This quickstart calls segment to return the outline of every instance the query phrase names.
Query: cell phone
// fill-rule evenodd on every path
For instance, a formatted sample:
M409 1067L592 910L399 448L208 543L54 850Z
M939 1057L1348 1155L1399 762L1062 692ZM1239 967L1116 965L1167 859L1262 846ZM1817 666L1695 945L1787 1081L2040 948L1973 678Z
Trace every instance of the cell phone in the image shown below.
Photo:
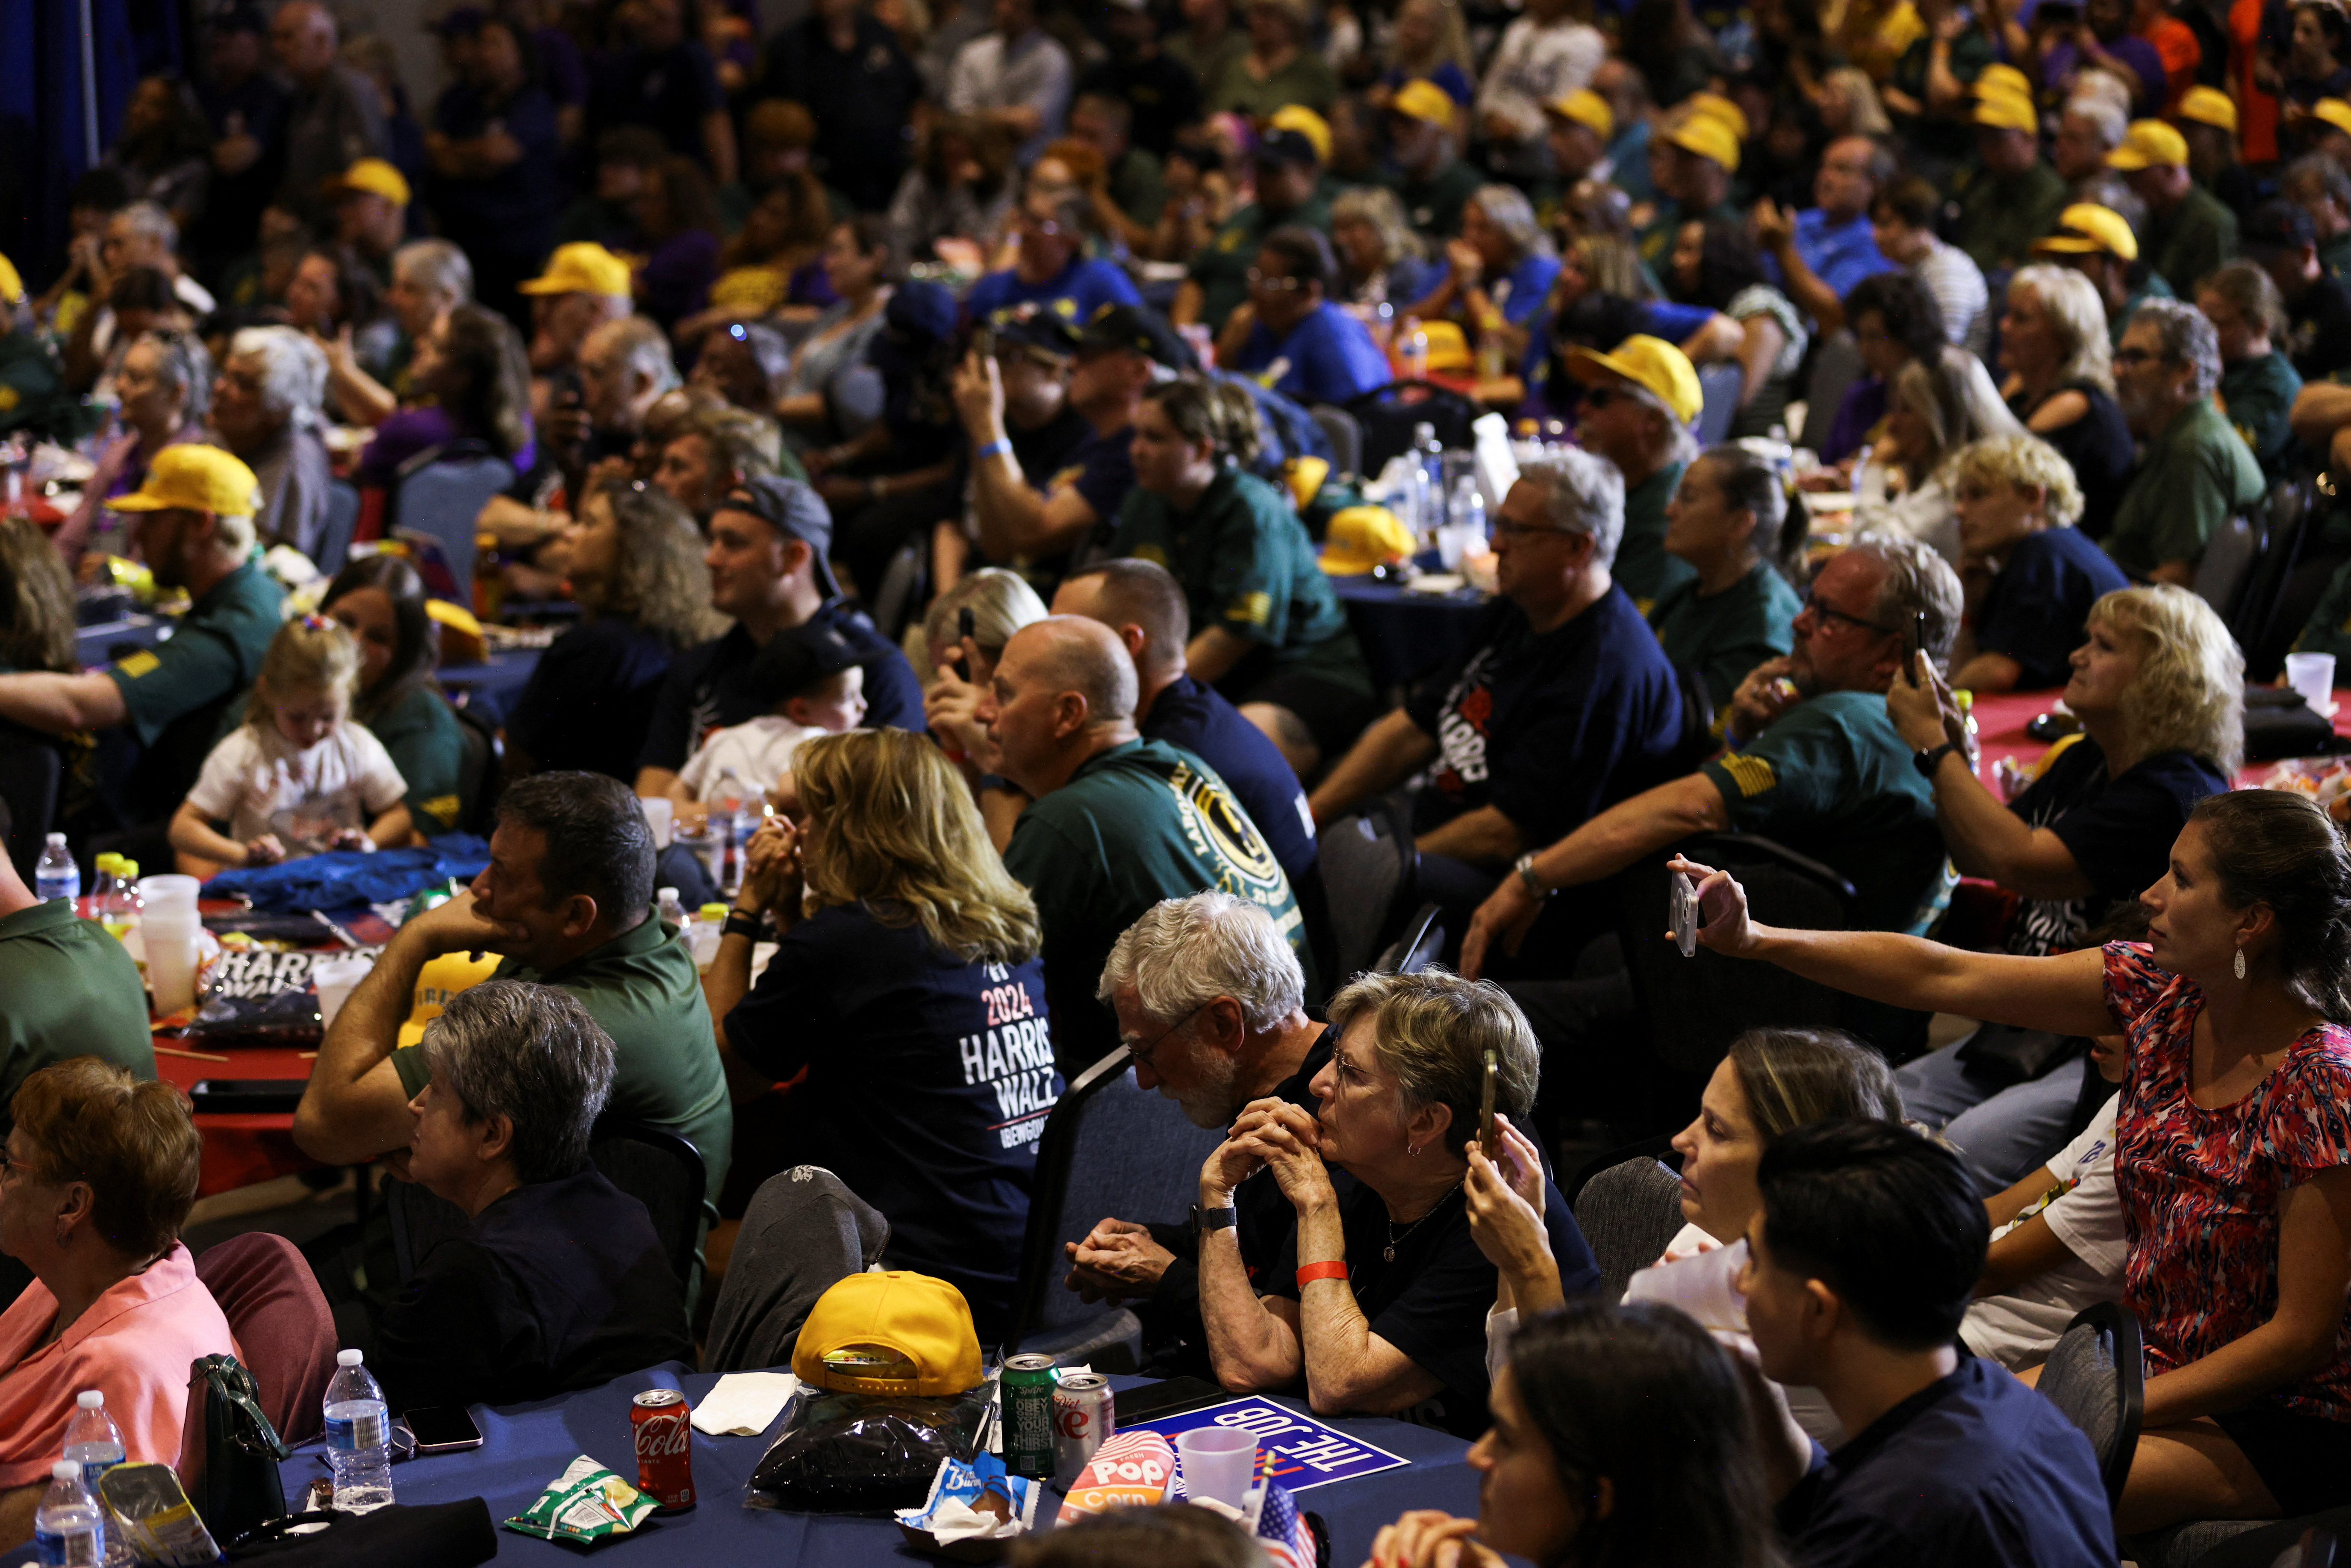
M971 682L972 676L968 657L960 651L963 641L976 638L976 618L974 610L967 604L957 611L958 654L953 662L953 667L958 679L967 685Z
M992 327L981 326L975 329L972 339L972 349L983 361L993 358L996 350L996 332Z
M192 1110L198 1113L289 1113L296 1109L308 1084L308 1079L256 1079L248 1080L203 1080L191 1089Z
M1495 1111L1499 1070L1497 1053L1490 1049L1484 1052L1479 1138L1481 1150L1489 1160L1499 1160Z
M1914 688L1919 685L1917 672L1917 658L1924 648L1927 632L1927 617L1923 610L1914 613L1906 662L1906 677Z
M1181 1376L1120 1392L1116 1403L1116 1418L1122 1431L1147 1420L1183 1414L1228 1400L1234 1396L1216 1385L1196 1377Z
M1695 954L1698 904L1694 883L1687 873L1674 872L1670 873L1670 908L1674 940L1682 956L1688 958Z
M463 1451L481 1448L486 1440L466 1408L460 1406L433 1406L407 1411L402 1418L415 1437L415 1451L418 1456Z

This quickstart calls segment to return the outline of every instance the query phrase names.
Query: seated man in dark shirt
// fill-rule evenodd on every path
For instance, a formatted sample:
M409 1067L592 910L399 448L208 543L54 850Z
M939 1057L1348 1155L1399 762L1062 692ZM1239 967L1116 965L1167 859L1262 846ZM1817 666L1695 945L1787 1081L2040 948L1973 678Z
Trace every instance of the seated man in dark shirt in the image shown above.
M590 1133L615 1079L614 1045L576 998L557 988L492 979L454 997L423 1034L433 1077L409 1104L415 1120L409 1167L413 1179L469 1217L470 1227L433 1245L373 1324L368 1356L395 1412L435 1405L508 1404L598 1385L623 1373L691 1355L684 1284L668 1260L643 1204L609 1182L587 1159Z
M2103 594L2127 587L2128 578L2093 541L2074 528L2085 506L2071 466L2053 446L2031 434L1980 440L1958 456L1952 487L1964 560L1992 571L1975 612L1969 647L1955 654L1952 687L1981 694L2046 689L2064 684L2091 606Z
M1794 1559L1805 1568L2108 1568L2116 1559L2111 1515L2093 1448L2063 1412L1994 1363L1963 1355L1955 1337L1985 1262L1988 1228L1984 1209L1949 1151L1897 1125L1848 1121L1813 1124L1783 1134L1766 1149L1758 1174L1762 1205L1746 1239L1750 1253L1738 1279L1763 1378L1820 1390L1849 1437L1834 1452L1800 1455L1777 1421L1760 1421L1784 1490L1779 1514Z

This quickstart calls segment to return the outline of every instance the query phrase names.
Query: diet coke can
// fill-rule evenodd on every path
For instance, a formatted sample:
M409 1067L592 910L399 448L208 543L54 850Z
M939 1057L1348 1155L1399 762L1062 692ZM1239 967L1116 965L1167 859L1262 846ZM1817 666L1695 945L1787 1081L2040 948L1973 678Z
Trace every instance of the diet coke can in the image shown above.
M1055 1463L1053 1485L1066 1494L1103 1441L1114 1432L1113 1396L1105 1377L1096 1374L1077 1374L1061 1376L1052 1395Z
M631 1416L639 1469L638 1490L655 1500L663 1513L694 1507L696 1500L692 1479L690 1408L682 1394L674 1390L654 1389L634 1396Z

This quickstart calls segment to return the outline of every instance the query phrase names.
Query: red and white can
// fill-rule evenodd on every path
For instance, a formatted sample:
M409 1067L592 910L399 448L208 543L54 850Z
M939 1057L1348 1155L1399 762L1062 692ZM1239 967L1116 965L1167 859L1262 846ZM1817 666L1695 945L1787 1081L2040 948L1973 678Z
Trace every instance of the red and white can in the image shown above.
M639 1470L638 1490L656 1501L663 1512L692 1508L696 1501L691 1469L691 1412L684 1396L675 1390L655 1389L638 1394L633 1398L631 1418Z
M1054 1485L1065 1494L1114 1428L1113 1396L1105 1377L1095 1374L1078 1374L1061 1376L1052 1393L1055 1462Z

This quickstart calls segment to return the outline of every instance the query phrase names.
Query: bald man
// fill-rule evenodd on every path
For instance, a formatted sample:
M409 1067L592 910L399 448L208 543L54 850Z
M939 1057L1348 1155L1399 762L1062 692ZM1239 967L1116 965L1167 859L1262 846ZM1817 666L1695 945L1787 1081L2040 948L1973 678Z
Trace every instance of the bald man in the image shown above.
M1132 658L1117 632L1092 619L1057 614L1022 629L1008 643L977 712L1004 778L1032 797L1003 847L1004 865L1035 897L1042 926L1045 984L1060 1067L1071 1079L1120 1043L1115 1018L1093 995L1113 941L1148 908L1165 899L1219 889L1266 907L1307 968L1309 995L1318 994L1291 885L1260 831L1215 772L1191 752L1138 736L1135 721L1139 681Z
M335 214L328 183L362 158L388 158L390 144L381 95L369 77L339 60L339 32L332 14L317 0L288 0L273 14L269 44L279 68L295 85L285 129L285 165L275 204L320 233L332 232Z

